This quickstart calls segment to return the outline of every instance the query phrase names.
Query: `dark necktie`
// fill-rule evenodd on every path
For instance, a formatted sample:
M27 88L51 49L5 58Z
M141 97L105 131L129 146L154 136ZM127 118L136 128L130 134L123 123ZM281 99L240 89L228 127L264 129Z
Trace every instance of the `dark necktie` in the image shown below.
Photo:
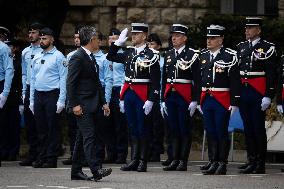
M91 59L94 64L96 71L97 73L97 65L95 57L92 52L90 55Z
M176 57L180 56L179 55L179 52L177 50L176 52Z
M213 61L214 57L213 53L212 55L211 53L210 60L211 61Z
M253 46L251 40L249 43L249 48L252 48Z

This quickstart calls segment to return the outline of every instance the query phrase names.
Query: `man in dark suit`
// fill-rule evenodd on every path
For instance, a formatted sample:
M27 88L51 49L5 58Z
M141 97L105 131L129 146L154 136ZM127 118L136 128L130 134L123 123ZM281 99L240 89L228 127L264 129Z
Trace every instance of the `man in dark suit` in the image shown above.
M69 62L67 81L68 108L75 114L77 122L78 130L73 154L71 174L71 180L93 180L97 181L111 174L112 170L110 168L102 169L100 164L95 160L95 126L96 126L94 117L100 107L103 106L104 113L105 117L109 115L110 111L105 99L104 93L99 78L99 69L92 52L96 49L99 44L97 33L95 27L85 26L80 29L79 36L81 42L81 46L71 58ZM82 172L82 158L83 152L92 173L93 177L89 177Z

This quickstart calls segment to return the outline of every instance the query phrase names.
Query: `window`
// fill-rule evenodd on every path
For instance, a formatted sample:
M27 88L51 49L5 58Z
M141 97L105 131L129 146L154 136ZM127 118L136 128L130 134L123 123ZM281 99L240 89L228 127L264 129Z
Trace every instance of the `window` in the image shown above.
M260 15L273 16L277 16L278 14L278 0L221 0L221 13L224 14L246 15Z

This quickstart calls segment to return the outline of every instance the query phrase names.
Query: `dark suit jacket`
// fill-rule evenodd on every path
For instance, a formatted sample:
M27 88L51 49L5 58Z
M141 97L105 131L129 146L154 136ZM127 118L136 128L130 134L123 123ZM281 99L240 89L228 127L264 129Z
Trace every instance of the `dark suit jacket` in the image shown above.
M98 66L94 60L93 62L89 56L81 46L75 53L71 58L68 65L67 86L67 107L69 110L69 112L73 110L71 109L79 104L82 108L84 113L92 113L96 112L99 107L106 103L104 93L99 78L99 70Z

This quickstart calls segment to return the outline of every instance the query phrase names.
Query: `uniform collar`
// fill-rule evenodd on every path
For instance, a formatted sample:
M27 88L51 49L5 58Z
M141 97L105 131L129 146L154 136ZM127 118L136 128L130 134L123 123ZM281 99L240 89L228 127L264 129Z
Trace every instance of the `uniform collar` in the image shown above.
M216 54L220 53L221 48L220 48L214 52L211 52L209 49L210 54L210 58L212 54L213 55L213 59L218 55Z
M135 46L136 55L137 54L138 54L144 50L146 46L146 44L145 44L141 46L136 48Z
M42 51L42 54L52 54L56 51L56 47L54 46L52 49L46 52L44 51Z
M260 40L260 38L258 38L252 41L250 40L247 41L252 42L252 46L255 46Z
M104 52L103 54L102 50L97 51L99 52L93 53L95 57L100 57L104 55Z
M176 50L177 51L179 55L185 48L185 45L183 46L177 50L177 49L174 48L176 54Z

